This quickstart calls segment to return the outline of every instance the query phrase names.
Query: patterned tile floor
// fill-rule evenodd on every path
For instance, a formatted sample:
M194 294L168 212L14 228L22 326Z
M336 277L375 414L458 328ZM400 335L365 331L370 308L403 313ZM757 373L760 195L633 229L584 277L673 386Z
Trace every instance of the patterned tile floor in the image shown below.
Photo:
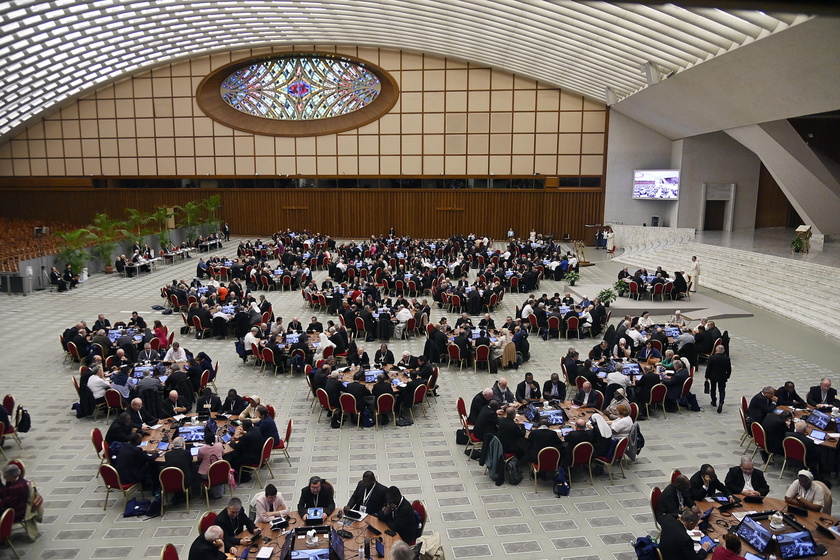
M635 557L627 543L653 528L646 497L651 487L664 484L672 468L693 472L705 461L721 470L736 463L741 452L736 400L743 394L752 395L764 384L780 385L790 377L803 389L831 371L837 346L812 330L752 308L755 318L726 320L720 327L731 332L734 369L728 404L721 416L708 411L655 417L641 425L648 442L637 462L613 486L604 474L591 487L581 473L574 473L571 497L555 499L547 481L542 481L536 494L528 477L517 487L495 486L475 461L468 462L453 437L458 425L455 403L459 395L467 399L492 382L490 374L441 368L441 393L413 427L358 430L350 426L335 431L311 410L305 380L259 373L236 357L232 341L178 339L193 352L204 351L220 363L219 390L235 387L243 394L257 394L276 407L280 426L290 417L296 421L291 443L292 467L278 457L272 463L275 483L287 499L295 503L309 475L318 474L335 482L338 504L343 504L363 471L372 468L385 485L397 484L408 498L424 500L430 513L426 531L440 532L448 558L490 557L509 553L528 559L627 560ZM178 333L179 315L161 316L149 308L160 303L159 287L176 277L191 278L197 260L193 259L138 278L97 275L70 293L37 292L29 296L3 296L0 313L7 328L0 331L0 343L4 356L0 392L13 394L33 415L33 430L22 436L23 450L7 440L5 454L22 459L46 498L46 516L38 541L26 544L17 530L13 540L21 556L29 559L158 558L163 544L173 542L184 557L196 533L196 521L205 508L203 496L193 496L189 512L183 505L168 508L163 519L122 518L123 499L112 495L109 507L103 511L104 490L96 477L97 460L88 436L92 427L107 428L105 421L77 420L70 408L75 399L70 377L77 369L64 364L56 335L81 319L91 324L100 311L113 321L126 318L136 309L149 321L158 317ZM532 341L532 359L520 371L507 374L516 383L527 370L540 381L546 380L570 345L586 352L595 342ZM296 314L306 323L312 314L298 293L269 293L276 313L288 320ZM582 285L612 283L619 265L603 261L582 271ZM422 353L423 339L392 343L394 352ZM504 319L525 297L509 294L497 316ZM254 482L238 487L234 494L247 501L257 489ZM774 495L780 495L792 477L780 481L770 475ZM548 280L541 289L550 293L563 290L560 284ZM9 546L1 546L0 559L13 557ZM723 301L745 307L742 303L715 293ZM216 500L211 509L221 510L224 500ZM327 273L317 272L318 282Z

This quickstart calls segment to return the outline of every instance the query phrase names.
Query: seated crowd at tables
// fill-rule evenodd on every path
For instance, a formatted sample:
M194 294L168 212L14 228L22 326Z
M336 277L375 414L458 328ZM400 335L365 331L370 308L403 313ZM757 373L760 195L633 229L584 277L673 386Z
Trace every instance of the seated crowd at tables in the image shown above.
M640 295L652 292L657 284L663 284L663 293L670 296L673 299L681 299L688 289L687 282L685 278L685 271L675 271L673 280L668 273L660 266L651 274L644 268L637 269L632 275L629 271L629 267L624 267L617 275L618 279L627 282L634 282Z
M840 469L840 457L836 446L826 445L822 441L835 442L833 438L824 436L822 440L814 437L825 432L827 426L818 426L811 422L821 420L826 423L830 420L836 420L836 412L840 402L829 378L822 378L818 384L810 387L804 398L797 393L795 382L789 381L779 388L768 386L749 399L745 415L746 423L755 437L755 425L760 425L764 433L765 446L759 451L766 462L773 455L777 461L785 457L785 439L794 438L800 442L805 451L806 463L804 467L812 472L816 480L826 483L830 476L836 476ZM812 410L825 414L821 419L811 418ZM817 432L812 435L812 430Z

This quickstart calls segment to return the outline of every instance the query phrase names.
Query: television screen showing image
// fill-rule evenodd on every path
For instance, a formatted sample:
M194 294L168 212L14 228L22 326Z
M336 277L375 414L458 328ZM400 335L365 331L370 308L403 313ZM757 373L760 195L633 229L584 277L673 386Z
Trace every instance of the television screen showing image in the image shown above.
M632 198L643 200L677 200L679 197L679 184L680 170L634 170L633 193Z

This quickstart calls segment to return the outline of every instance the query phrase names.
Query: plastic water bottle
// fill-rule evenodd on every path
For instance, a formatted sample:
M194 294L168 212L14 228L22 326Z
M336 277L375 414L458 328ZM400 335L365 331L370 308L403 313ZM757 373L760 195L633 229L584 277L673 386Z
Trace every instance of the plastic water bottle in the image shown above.
M361 560L365 559L364 558L364 546L362 545L359 546L358 557Z

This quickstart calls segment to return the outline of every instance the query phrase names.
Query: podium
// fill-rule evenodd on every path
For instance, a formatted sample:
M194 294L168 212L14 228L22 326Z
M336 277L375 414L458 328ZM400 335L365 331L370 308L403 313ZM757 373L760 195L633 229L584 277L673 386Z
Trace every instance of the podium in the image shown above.
M809 253L810 244L809 241L812 235L811 228L813 226L807 225L801 225L795 230L798 238L803 240L803 247L801 251L805 253Z

